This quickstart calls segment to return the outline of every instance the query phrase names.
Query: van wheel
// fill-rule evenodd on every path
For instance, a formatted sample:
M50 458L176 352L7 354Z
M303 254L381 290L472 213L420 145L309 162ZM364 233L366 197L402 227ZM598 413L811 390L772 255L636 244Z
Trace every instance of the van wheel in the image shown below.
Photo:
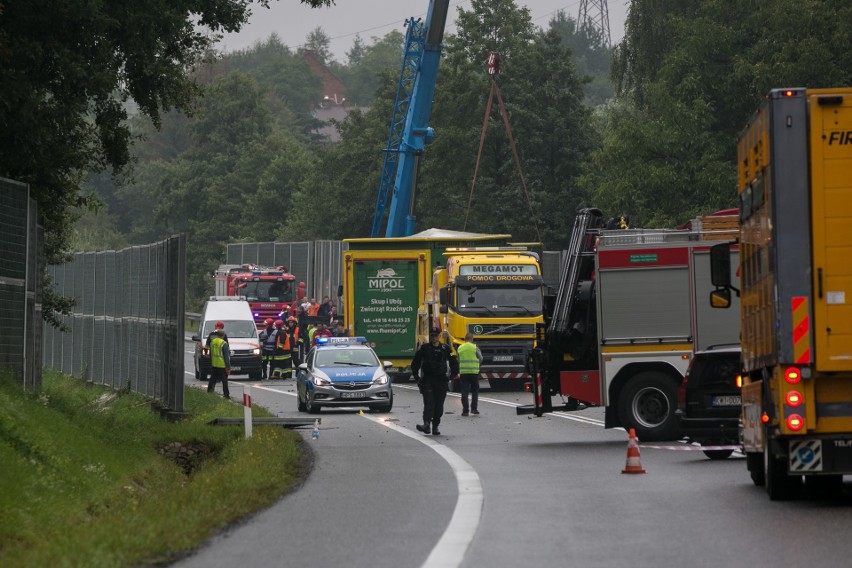
M704 450L703 452L709 459L714 460L721 460L726 459L731 456L734 450Z
M634 428L640 441L660 441L679 439L678 427L675 415L677 404L677 386L671 377L660 372L650 371L640 373L630 378L618 396L617 409L622 426L626 429Z

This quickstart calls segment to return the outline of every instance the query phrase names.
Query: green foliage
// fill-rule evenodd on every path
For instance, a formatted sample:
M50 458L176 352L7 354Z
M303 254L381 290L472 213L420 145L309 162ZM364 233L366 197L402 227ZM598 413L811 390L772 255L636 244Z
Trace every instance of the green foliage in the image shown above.
M405 36L397 31L392 31L380 39L373 38L370 46L364 46L357 37L352 49L348 54L350 58L350 63L343 75L347 85L347 99L349 103L363 107L372 105L376 91L382 82L386 81L386 75L390 74L396 80L398 79L402 56L402 52Z
M251 440L244 440L242 427L211 427L206 423L217 416L242 416L242 407L196 389L185 389L185 407L191 415L186 421L170 424L151 411L147 401L138 395L112 392L48 372L41 394L25 395L7 380L0 381L0 497L4 515L0 516L0 552L5 567L58 565L115 566L164 561L176 552L193 547L226 524L277 499L292 487L300 475L300 435L278 428L256 428ZM196 459L189 474L159 454L158 449L175 440L199 448L204 459Z
M791 86L820 87L852 85L852 55L835 47L852 42L852 5L836 0L727 2L723 0L691 1L634 0L631 4L624 41L617 47L613 70L621 101L602 108L596 122L603 144L594 154L582 182L598 207L629 213L634 223L647 226L679 224L695 214L735 205L735 137L768 89Z
M310 32L306 38L304 45L304 50L312 51L318 60L326 66L332 61L332 55L330 49L330 43L331 39L321 26L318 26Z
M561 39L561 45L569 48L578 74L584 79L584 91L587 101L592 105L599 105L611 98L614 94L614 89L610 80L611 56L611 50L605 46L602 34L588 27L578 28L577 22L560 9L549 23L549 29L557 32Z
M81 187L87 171L120 170L128 164L130 134L125 103L130 100L157 125L162 111L174 108L188 109L197 89L186 73L215 38L203 32L205 28L214 33L237 31L246 20L249 0L176 0L165 3L142 0L131 3L38 0L29 2L5 2L0 20L0 82L5 86L0 93L0 175L29 183L45 222L48 262L58 262L68 247L75 210L92 202Z

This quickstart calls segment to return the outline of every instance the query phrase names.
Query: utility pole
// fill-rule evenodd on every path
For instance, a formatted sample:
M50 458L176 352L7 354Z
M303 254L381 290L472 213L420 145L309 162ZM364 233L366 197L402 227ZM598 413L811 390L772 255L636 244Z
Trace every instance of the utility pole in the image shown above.
M587 27L597 31L602 39L604 47L611 48L611 40L607 0L581 0L579 10L579 14L577 22L580 29Z

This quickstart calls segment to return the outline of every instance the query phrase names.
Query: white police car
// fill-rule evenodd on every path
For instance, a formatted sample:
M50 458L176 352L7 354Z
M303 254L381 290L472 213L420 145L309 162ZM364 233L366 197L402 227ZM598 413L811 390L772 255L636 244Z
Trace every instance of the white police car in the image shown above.
M305 362L299 365L296 379L297 387L298 409L303 412L318 413L322 407L369 407L371 411L390 412L393 404L392 384L386 370L393 363L380 361L364 337L317 338L317 343L308 353Z

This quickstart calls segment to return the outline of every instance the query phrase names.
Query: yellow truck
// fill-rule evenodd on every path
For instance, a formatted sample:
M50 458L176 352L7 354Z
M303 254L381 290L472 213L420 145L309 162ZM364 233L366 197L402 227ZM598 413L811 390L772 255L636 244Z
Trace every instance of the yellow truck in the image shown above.
M772 89L738 138L738 193L740 218L739 261L740 291L731 286L730 246L719 244L711 252L711 281L717 287L709 298L713 307L729 307L732 289L740 295L742 365L742 438L747 467L755 484L765 486L771 500L794 499L805 487L812 493L826 497L840 492L843 474L852 474L852 230L852 89Z
M471 333L483 356L480 372L480 379L487 379L492 387L522 387L528 379L526 368L527 353L534 347L536 324L543 323L543 282L538 255L522 246L504 246L500 247L467 247L449 248L444 253L445 263L433 272L430 288L426 291L423 304L418 313L418 345L427 342L429 326L436 325L446 332L445 341L455 349L462 343L466 334Z
M348 336L365 336L380 358L392 362L394 367L390 371L395 380L407 380L410 376L410 365L418 344L420 312L436 266L445 266L443 254L449 248L504 245L511 236L507 234L484 234L434 229L427 230L407 237L345 239L344 243L348 249L343 254L342 291L345 323Z

